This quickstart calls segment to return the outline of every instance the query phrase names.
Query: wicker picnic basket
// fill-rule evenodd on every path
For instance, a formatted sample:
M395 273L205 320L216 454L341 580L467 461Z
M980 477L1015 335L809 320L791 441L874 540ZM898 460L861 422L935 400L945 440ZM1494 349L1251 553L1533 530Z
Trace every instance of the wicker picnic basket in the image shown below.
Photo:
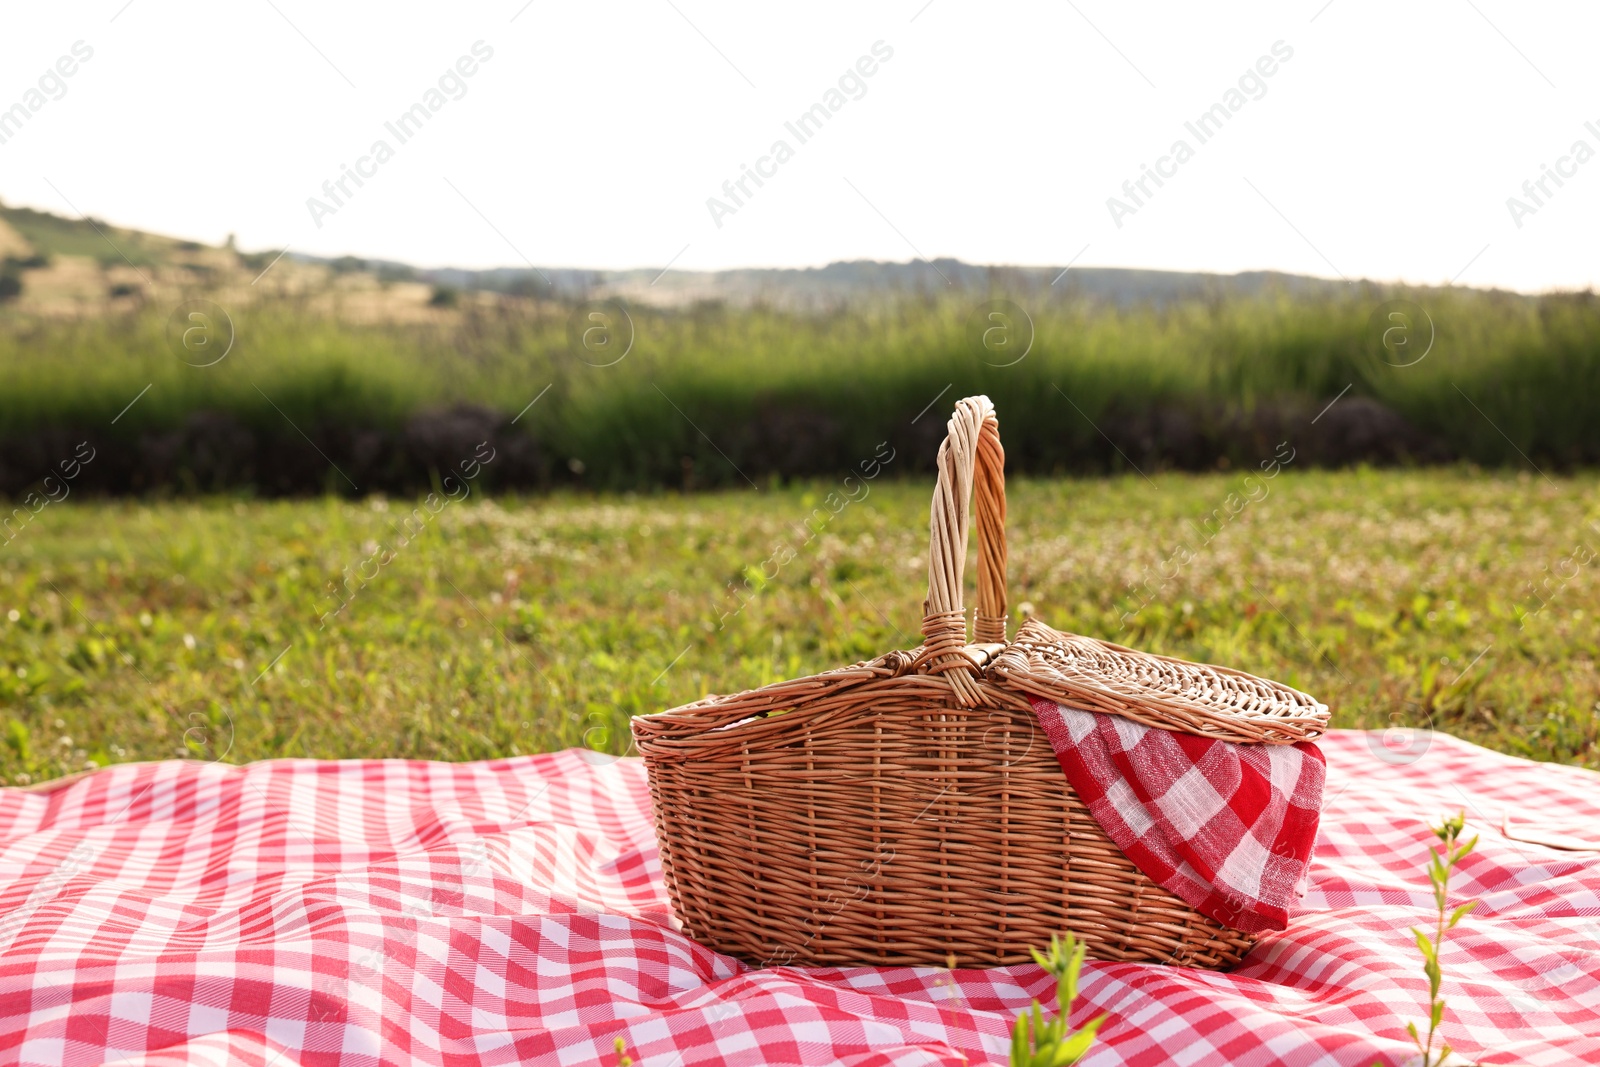
M1013 642L1006 644L1004 453L988 397L960 401L938 456L922 646L816 675L633 719L633 734L646 763L666 885L684 932L702 944L760 965L946 965L952 954L963 967L1015 964L1054 933L1072 930L1096 958L1222 967L1238 962L1254 939L1210 920L1149 879L1120 852L1073 793L1028 701L1040 697L1161 727L1240 742L1287 743L1316 737L1325 727L1328 709L1303 693L1240 673L1146 654L1026 622ZM979 548L974 642L967 639L962 593L971 497L975 496Z

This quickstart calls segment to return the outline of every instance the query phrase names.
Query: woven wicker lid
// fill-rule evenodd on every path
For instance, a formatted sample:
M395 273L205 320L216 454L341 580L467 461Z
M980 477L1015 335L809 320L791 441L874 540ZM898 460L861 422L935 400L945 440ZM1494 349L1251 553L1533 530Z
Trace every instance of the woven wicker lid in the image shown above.
M1084 710L1114 714L1145 725L1234 742L1285 744L1316 739L1327 729L1328 706L1293 688L1231 669L1150 654L1103 641L1055 630L1031 618L988 670L986 679L1004 690Z

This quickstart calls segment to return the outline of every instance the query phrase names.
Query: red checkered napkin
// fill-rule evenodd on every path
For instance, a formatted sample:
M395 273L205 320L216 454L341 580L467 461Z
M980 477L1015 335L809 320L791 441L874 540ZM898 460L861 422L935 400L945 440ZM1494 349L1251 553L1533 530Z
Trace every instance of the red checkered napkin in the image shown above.
M1144 726L1118 716L1074 709L1037 699L1032 704L1071 785L1109 837L1142 872L1200 912L1229 927L1247 933L1287 929L1289 910L1302 894L1317 834L1325 774L1323 755L1311 742L1288 745L1238 744Z

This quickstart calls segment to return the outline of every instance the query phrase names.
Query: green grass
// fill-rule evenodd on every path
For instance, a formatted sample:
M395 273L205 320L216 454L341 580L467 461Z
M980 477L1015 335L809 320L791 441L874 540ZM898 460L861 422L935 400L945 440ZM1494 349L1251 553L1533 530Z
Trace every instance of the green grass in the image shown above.
M734 464L756 476L791 468L813 475L843 468L907 422L948 384L950 397L987 392L1003 416L1012 469L1037 473L1129 469L1124 452L1145 470L1158 466L1174 419L1206 439L1200 452L1253 466L1273 443L1251 439L1250 412L1266 408L1292 413L1301 425L1336 395L1374 397L1461 457L1483 465L1525 466L1524 455L1558 468L1600 462L1600 424L1590 409L1600 390L1600 307L1591 294L1526 297L1452 290L1416 292L1438 330L1432 351L1414 366L1391 367L1375 344L1370 315L1392 292L1364 288L1336 300L1291 300L1285 296L1116 311L1036 294L1014 294L1038 326L1033 349L1015 366L999 366L968 337L974 296L811 314L706 307L672 312L634 308L635 345L618 365L598 368L578 359L569 331L570 307L510 299L411 325L355 325L289 296L229 307L239 340L227 359L213 367L186 366L169 349L167 306L79 319L35 319L0 309L0 424L11 437L54 425L92 431L111 444L180 425L195 410L222 411L298 446L298 429L395 427L420 409L473 401L513 416L549 386L550 391L516 428L536 438L559 482L578 459L592 489L634 489L680 485L687 456L700 486L744 484ZM761 432L779 416L802 419L777 445ZM148 384L149 392L114 425L111 420Z
M25 208L0 208L0 219L9 224L40 254L51 257L61 255L90 257L107 266L117 266L129 263L142 266L161 262L177 242L111 226L106 222L67 218Z
M577 745L623 752L627 716L807 673L915 643L923 594L929 483L884 478L826 522L832 483L720 494L473 499L448 505L402 548L393 542L400 501L77 503L47 506L0 554L0 777L14 784L115 761L185 757L239 761L285 756L474 759ZM1235 474L1012 481L1010 502L1012 608L1028 603L1051 625L1272 676L1322 697L1341 726L1429 725L1513 753L1598 767L1600 596L1592 547L1600 544L1600 479L1434 472L1306 472L1293 469L1251 485ZM396 553L324 627L327 583L381 549ZM1218 526L1230 492L1257 498Z

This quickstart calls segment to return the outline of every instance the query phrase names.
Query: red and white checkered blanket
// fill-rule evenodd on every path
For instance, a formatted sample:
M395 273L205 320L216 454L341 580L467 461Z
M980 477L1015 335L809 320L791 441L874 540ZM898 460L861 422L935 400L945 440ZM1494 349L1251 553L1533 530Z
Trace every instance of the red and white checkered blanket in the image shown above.
M1052 998L1050 979L1033 965L994 970L749 968L691 943L672 929L653 840L643 768L635 759L595 765L573 752L470 764L280 761L235 767L180 762L112 767L44 794L0 789L0 1064L447 1065L612 1063L616 1036L641 1067L711 1064L947 1065L1005 1063L1009 1025L1031 997ZM1600 853L1562 851L1501 836L1502 814L1536 831L1546 818L1600 828L1600 775L1517 760L1436 735L1423 753L1389 753L1374 734L1335 732L1320 743L1328 764L1327 798L1308 893L1283 933L1269 933L1232 974L1092 961L1085 968L1081 1014L1110 1013L1087 1065L1358 1065L1399 1063L1409 1050L1405 1021L1424 1018L1427 987L1409 930L1433 913L1424 867L1433 839L1425 823L1462 808L1482 842L1454 876L1454 893L1483 903L1451 933L1443 955L1447 1039L1474 1062L1545 1065L1600 1062Z
M1108 836L1143 873L1197 910L1231 928L1251 933L1286 929L1291 908L1303 891L1316 838L1325 777L1324 759L1314 744L1275 745L1237 744L1143 726L1130 720L1034 700L1033 707L1070 784Z

